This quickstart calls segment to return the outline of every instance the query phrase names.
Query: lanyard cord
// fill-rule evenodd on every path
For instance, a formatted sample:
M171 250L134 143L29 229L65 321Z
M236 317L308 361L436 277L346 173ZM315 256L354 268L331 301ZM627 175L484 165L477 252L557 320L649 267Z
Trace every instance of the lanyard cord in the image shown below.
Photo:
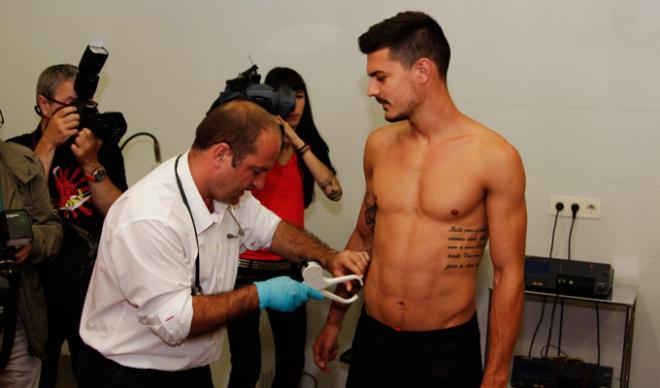
M195 238L197 246L197 255L195 261L195 282L191 289L191 294L194 296L204 294L200 284L200 270L199 265L200 259L198 238L196 229L195 224L191 210L185 194L183 188L177 169L179 160L182 155L180 155L176 158L174 167L176 180L178 188L183 200L185 206L190 216L192 223L194 231Z

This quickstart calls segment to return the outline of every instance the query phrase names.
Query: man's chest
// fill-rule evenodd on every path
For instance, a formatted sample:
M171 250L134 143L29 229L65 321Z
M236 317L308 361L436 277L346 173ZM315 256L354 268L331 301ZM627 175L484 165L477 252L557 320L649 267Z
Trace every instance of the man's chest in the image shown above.
M382 158L374 167L371 183L372 192L375 196L379 212L408 213L440 220L448 220L472 214L476 210L484 205L485 191L482 167L478 161L459 154L444 155L436 153L428 153L424 155L400 155L394 154L389 158Z

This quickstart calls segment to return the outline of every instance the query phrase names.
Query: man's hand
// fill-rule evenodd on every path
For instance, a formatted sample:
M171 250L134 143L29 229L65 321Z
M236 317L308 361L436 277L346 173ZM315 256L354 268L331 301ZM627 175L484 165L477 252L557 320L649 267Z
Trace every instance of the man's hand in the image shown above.
M65 106L55 112L49 120L43 134L43 136L40 142L45 143L50 148L54 148L65 143L70 137L77 134L80 116L77 112L76 114L77 108L73 106Z
M22 264L27 258L32 251L32 243L27 243L29 244L24 245L17 249L16 253L15 254L15 259L18 264Z
M351 274L355 274L361 276L365 276L369 262L369 256L367 252L363 251L358 251L344 250L344 251L337 253L331 261L327 265L327 269L336 277ZM352 282L344 283L346 291L353 291Z
M259 309L269 308L280 311L287 312L293 311L308 300L310 297L319 300L323 299L323 295L318 291L306 284L294 280L287 276L282 276L259 282L255 282L259 299Z
M98 157L97 159L98 152L103 142L94 136L90 129L84 128L78 134L74 142L71 146L71 150L85 172L89 174L99 167Z
M330 369L328 366L328 361L333 361L336 357L339 346L338 343L338 337L341 330L341 324L331 324L326 322L313 345L313 349L314 363L322 370L327 373L330 373Z

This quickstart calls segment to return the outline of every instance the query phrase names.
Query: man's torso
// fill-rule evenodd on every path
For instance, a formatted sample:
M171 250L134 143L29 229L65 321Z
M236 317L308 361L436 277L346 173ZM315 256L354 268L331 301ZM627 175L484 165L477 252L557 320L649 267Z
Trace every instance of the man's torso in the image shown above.
M91 191L83 170L73 154L68 143L58 147L55 153L48 176L49 189L53 206L64 222L76 225L87 231L97 238L100 236L104 216L94 206ZM127 186L122 155L117 145L104 143L99 151L98 157L100 162L106 169L111 180L120 190L125 191ZM38 128L34 132L9 139L9 141L18 143L34 150L41 137ZM69 250L65 240L61 251L65 252Z
M365 288L366 307L369 314L390 327L411 331L431 330L455 326L467 321L475 312L475 282L478 266L488 239L488 229L485 200L487 191L486 183L487 166L482 154L490 146L499 142L496 135L481 125L470 121L470 125L462 135L427 141L412 136L407 122L387 127L372 135L379 146L368 148L370 165L367 177L368 192L374 197L377 208L372 259Z

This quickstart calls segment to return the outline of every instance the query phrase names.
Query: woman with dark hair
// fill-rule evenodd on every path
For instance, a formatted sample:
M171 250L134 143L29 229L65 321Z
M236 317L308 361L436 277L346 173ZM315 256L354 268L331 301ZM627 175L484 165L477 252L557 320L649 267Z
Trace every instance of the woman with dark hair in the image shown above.
M275 67L266 75L265 83L275 88L287 86L295 91L296 107L286 118L277 117L284 130L283 144L277 161L266 177L266 182L262 190L253 190L253 195L284 220L302 228L304 227L304 211L314 199L314 182L318 185L327 198L336 202L342 197L342 190L329 157L329 148L320 135L313 120L307 88L301 76L291 68ZM304 304L293 312L285 313L267 309L275 344L275 375L272 388L289 388L298 386L303 372L306 335L306 309ZM259 310L227 325L232 365L228 388L254 388L259 378L261 367L261 347L259 333ZM236 288L281 275L286 275L301 281L300 268L289 261L266 250L248 251L240 256Z

